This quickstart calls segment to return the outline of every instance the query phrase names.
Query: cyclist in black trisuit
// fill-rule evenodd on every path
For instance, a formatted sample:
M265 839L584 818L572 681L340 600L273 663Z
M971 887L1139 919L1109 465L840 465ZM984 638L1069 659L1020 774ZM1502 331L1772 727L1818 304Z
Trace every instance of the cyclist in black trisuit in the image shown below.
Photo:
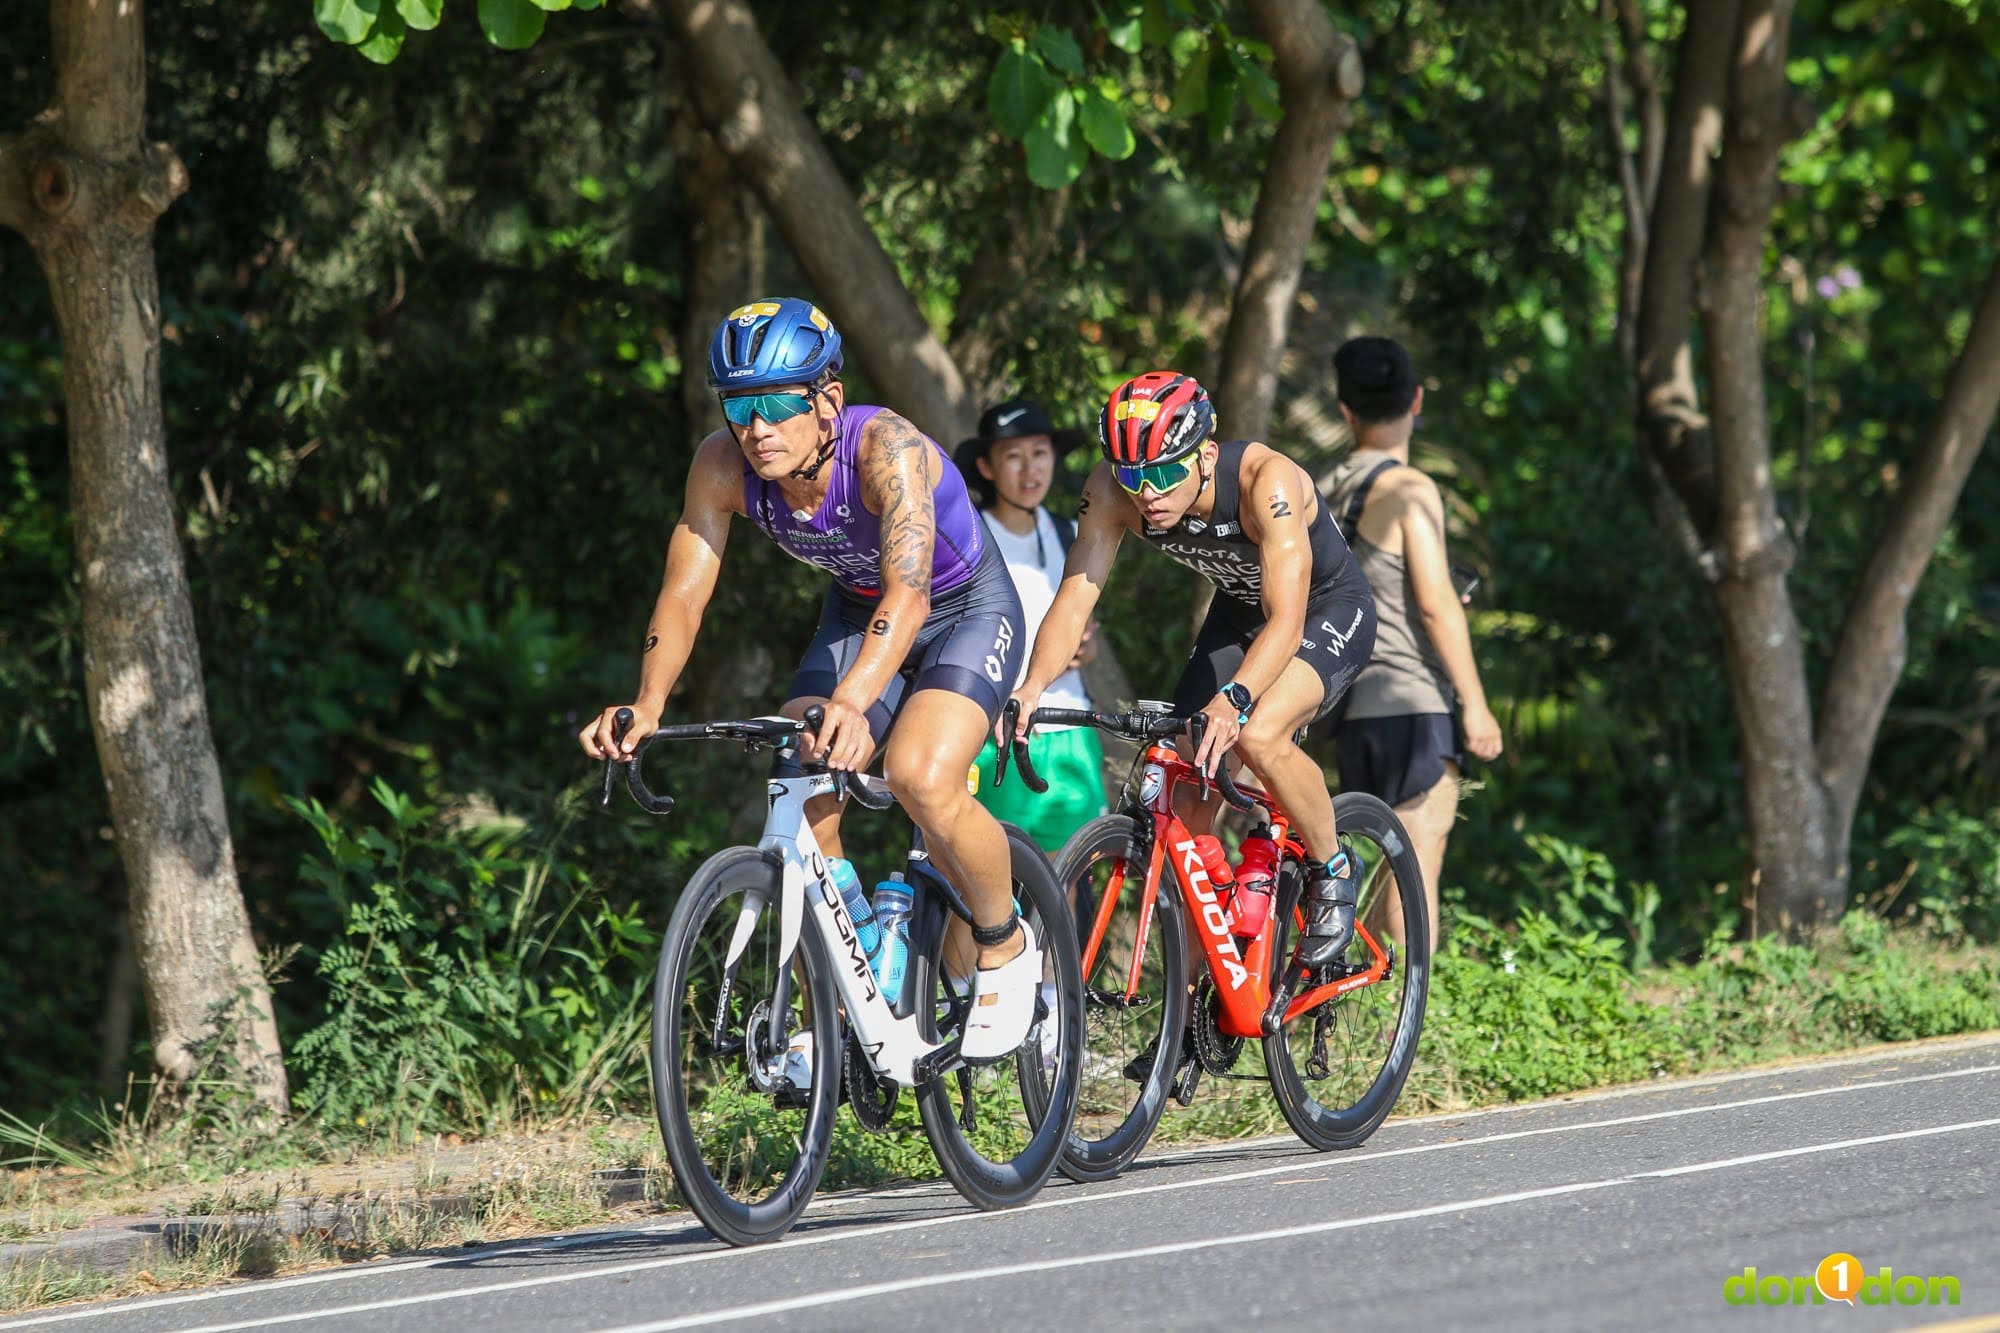
M1065 669L1107 579L1122 539L1130 533L1209 579L1217 593L1172 697L1176 713L1206 712L1209 724L1193 762L1212 772L1233 745L1292 817L1305 844L1319 857L1307 897L1312 908L1300 961L1312 968L1339 957L1352 937L1359 876L1338 845L1331 796L1320 768L1294 741L1296 731L1329 712L1369 660L1377 626L1370 588L1302 467L1260 442L1212 440L1216 414L1205 390L1189 376L1158 370L1128 380L1112 395L1100 418L1099 438L1105 457L1086 482L1078 530L1059 593L1040 627L1026 675L1018 690L1023 730L1046 686ZM1209 827L1219 795L1188 817L1197 833Z

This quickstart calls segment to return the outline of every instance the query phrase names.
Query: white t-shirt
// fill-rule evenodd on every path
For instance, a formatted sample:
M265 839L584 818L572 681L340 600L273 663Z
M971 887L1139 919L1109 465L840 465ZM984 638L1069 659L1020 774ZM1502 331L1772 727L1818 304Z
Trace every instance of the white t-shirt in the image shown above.
M1053 519L1043 507L1036 506L1034 531L1021 536L1011 532L987 511L981 513L1004 561L1022 604L1028 633L1021 657L1023 675L1032 656L1039 628L1053 601L1062 580L1066 555ZM1056 679L1042 695L1041 706L1083 709L1091 707L1080 671L1072 668Z

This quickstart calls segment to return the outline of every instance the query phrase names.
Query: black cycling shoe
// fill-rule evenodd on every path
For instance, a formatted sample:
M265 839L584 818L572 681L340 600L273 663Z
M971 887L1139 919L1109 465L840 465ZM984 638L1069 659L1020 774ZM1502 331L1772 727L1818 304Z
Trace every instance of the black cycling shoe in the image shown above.
M1155 1034L1145 1049L1124 1067L1123 1078L1136 1083L1145 1083L1152 1071L1160 1044L1160 1034ZM1180 1063L1183 1067L1190 1061L1196 1058L1192 1043L1192 1033L1184 1028L1180 1048Z
M1310 971L1339 960L1354 937L1360 880L1352 860L1343 849L1316 871L1315 882L1308 890L1310 914L1298 954L1298 963Z

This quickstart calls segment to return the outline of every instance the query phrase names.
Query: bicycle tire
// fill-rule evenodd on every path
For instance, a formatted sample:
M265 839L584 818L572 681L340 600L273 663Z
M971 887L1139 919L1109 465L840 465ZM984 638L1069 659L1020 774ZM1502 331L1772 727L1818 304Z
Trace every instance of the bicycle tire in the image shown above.
M1030 922L1044 951L1044 980L1054 982L1054 1012L1033 1027L1012 1061L944 1075L916 1089L920 1118L941 1168L964 1198L982 1211L1022 1206L1037 1194L1059 1162L1076 1103L1082 1046L1082 1000L1080 967L1067 907L1045 854L1017 827L1003 823L1009 844L1013 890L1022 915ZM953 988L944 968L945 937L943 933L914 961L918 997L927 997L917 1010L926 1039L936 1041L949 1027L938 1020L956 1002L962 1009L967 997ZM1006 1128L1015 1128L1013 1151L990 1157L961 1124L960 1114L982 1084L974 1115L988 1118L988 1140L1007 1138ZM1057 1039L1052 1071L1045 1068L1042 1028L1055 1022Z
M678 1191L706 1227L732 1246L774 1241L792 1227L814 1195L830 1152L839 1087L842 1031L829 956L810 923L801 933L791 977L810 1004L814 1077L803 1116L749 1084L748 1060L762 1025L751 1022L759 1001L768 1001L784 968L776 959L782 877L778 863L755 847L739 846L715 854L696 872L683 891L666 931L655 981L650 1054L655 1108ZM730 902L754 891L766 894L764 907L738 965L737 980L725 1001L718 980L728 939L736 927L740 904ZM734 1057L716 1046L706 1024L721 1024L720 1012L740 1014L745 1050ZM767 1193L757 1199L738 1196L759 1191L788 1145L797 1150ZM704 930L720 910L723 929L712 939Z
M1362 866L1363 888L1356 919L1386 941L1386 931L1376 922L1392 887L1402 911L1407 934L1392 976L1300 1014L1263 1042L1265 1062L1274 1093L1287 1122L1306 1144L1323 1151L1355 1148L1367 1140L1393 1109L1415 1062L1427 997L1429 968L1429 923L1420 865L1400 820L1386 803L1366 793L1340 793L1333 802L1341 842ZM1338 1083L1331 1065L1325 1078L1302 1077L1297 1047L1322 1014L1329 1026L1344 1025L1349 1038L1342 1048ZM1287 966L1298 921L1286 912L1272 955Z
M1079 904L1102 892L1094 877L1099 866L1124 860L1126 877L1096 956L1080 958L1085 982L1083 1063L1078 1106L1058 1169L1077 1183L1104 1180L1120 1174L1143 1150L1161 1121L1178 1061L1189 1008L1186 925L1175 882L1164 875L1156 900L1139 991L1154 1003L1136 1008L1121 1002L1128 987L1146 867L1144 858L1130 855L1140 843L1141 826L1132 814L1111 814L1094 819L1077 830L1063 846L1056 861L1056 881L1066 894L1089 877L1089 895L1078 889ZM1143 1080L1127 1079L1125 1069L1144 1058L1149 1036L1152 1060ZM1094 920L1079 920L1080 947L1087 947ZM1136 1017L1150 1007L1158 1015L1157 1025Z

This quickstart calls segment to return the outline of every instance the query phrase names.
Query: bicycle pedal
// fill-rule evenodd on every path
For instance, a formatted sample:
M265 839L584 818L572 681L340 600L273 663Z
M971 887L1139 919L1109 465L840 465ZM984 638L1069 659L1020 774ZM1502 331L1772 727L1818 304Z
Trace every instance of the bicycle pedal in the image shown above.
M811 1088L798 1089L788 1079L781 1077L774 1084L771 1094L774 1109L808 1110L811 1103Z
M1177 1072L1172 1085L1172 1096L1183 1107L1190 1107L1203 1070L1198 1058L1185 1061Z

